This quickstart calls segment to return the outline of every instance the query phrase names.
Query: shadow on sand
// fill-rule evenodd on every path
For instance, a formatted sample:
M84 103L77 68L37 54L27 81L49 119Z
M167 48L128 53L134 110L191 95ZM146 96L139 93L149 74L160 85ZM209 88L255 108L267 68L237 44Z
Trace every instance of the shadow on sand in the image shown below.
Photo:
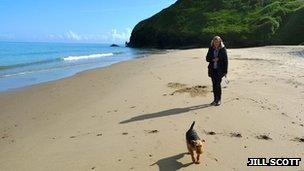
M171 115L175 115L188 112L194 110L196 110L206 108L212 106L209 104L205 104L201 105L194 106L182 108L176 108L162 111L154 113L145 114L133 117L127 120L121 121L120 124L122 124L132 122L144 120L149 119L160 117L170 116Z
M181 163L182 162L176 161L184 157L187 153L180 153L180 154L173 156L165 158L159 160L150 166L152 166L156 164L158 165L160 171L175 171L180 169L184 167L187 167L193 164L193 162L185 164Z

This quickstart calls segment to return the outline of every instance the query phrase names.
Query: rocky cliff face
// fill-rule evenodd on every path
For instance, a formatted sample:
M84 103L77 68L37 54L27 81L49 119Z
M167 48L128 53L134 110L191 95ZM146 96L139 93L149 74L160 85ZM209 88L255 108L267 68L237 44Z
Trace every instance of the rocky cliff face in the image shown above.
M202 47L208 46L213 36L218 35L222 37L226 43L228 47L240 47L255 46L275 44L300 44L304 42L304 0L179 0L169 7L163 10L151 17L138 23L133 30L131 36L128 46L133 47L171 48L179 48Z

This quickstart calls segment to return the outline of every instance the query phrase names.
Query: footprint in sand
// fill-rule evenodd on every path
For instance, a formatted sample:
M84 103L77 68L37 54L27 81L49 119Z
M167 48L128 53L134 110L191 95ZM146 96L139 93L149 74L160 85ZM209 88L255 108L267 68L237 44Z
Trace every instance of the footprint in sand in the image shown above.
M78 134L76 137L75 135L68 137L71 138L75 138L79 136L85 136L91 134L90 132L86 132L88 133ZM80 133L80 131L76 131L79 133Z
M210 131L211 132L206 132L207 135L216 135L216 132Z
M5 134L0 138L3 139L8 138L10 136L6 134Z
M293 139L291 140L294 141L304 143L304 137L300 138L302 137L296 137Z
M289 116L284 112L280 113L285 116Z
M230 133L230 136L233 137L242 138L242 135L241 134L236 132L234 132Z
M257 139L268 140L272 140L272 138L271 138L267 135L264 134L256 136Z
M214 161L218 162L218 160L215 156L214 158L214 155L208 152L207 153L207 157L214 160Z
M158 133L160 131L156 130L145 130L145 132L150 133L148 134L154 133Z

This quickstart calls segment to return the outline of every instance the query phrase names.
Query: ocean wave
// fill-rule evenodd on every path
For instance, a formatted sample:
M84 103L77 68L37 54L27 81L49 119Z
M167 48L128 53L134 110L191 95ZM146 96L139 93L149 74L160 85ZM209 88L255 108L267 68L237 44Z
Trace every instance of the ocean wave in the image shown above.
M0 78L10 77L24 75L29 74L34 72L31 71L27 71L23 72L15 73L10 74L0 75Z
M12 77L17 76L26 75L41 72L45 72L55 70L63 69L72 67L88 65L93 64L93 63L96 64L96 62L97 61L86 61L88 62L74 63L67 63L59 65L52 66L43 68L34 68L27 70L23 71L19 71L10 73L0 73L0 78ZM101 62L97 62L98 63L103 63Z
M58 59L47 59L49 60L44 60L38 61L27 63L23 63L10 65L0 66L0 70L4 70L9 69L20 67L24 67L33 65L42 64L53 62L57 60Z
M31 69L29 70L12 73L8 73L3 75L0 74L0 78L10 77L17 76L25 75L35 73L49 71L60 69L62 69L74 66L83 65L81 64L71 64L69 65L57 66L42 68Z
M36 65L44 64L59 61L74 61L86 59L92 59L96 58L107 57L115 55L123 54L123 52L114 52L112 53L102 53L86 55L73 56L63 57L56 58L52 59L48 59L44 60L31 62L27 63L23 63L10 65L5 65L1 66L0 64L0 70L4 70L16 68L21 67L25 67L29 66Z
M112 53L103 53L99 54L93 54L89 55L75 56L70 56L62 58L64 61L73 61L77 60L90 59L105 57L111 56L115 55Z
M13 53L13 54L9 52L6 53L6 52L1 53L4 55L15 56L28 56L37 55L35 56L40 55L45 55L56 54L60 52L58 51L44 51L42 52L25 52Z

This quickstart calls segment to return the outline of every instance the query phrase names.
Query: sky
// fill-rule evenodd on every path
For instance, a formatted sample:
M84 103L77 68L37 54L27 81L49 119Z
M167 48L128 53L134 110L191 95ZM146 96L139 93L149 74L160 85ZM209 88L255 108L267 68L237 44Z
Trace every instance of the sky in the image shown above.
M0 41L44 42L60 42L103 43L122 43L128 41L132 30L138 22L149 17L174 3L177 0L47 0L0 0Z

